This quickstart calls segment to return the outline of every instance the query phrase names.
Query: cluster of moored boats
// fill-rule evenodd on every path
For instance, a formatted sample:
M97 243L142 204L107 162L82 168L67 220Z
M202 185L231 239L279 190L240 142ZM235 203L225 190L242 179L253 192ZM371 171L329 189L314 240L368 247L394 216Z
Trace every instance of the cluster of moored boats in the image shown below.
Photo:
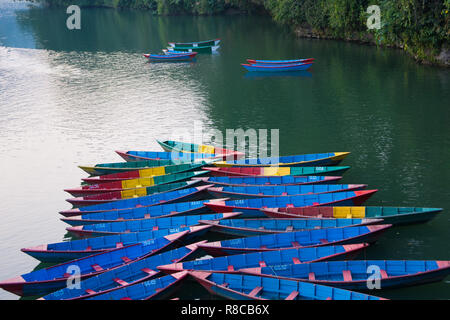
M443 279L450 273L450 261L422 260L352 260L394 225L427 222L443 209L437 208L361 206L376 190L367 190L365 184L337 184L348 167L339 165L349 152L335 152L253 159L243 159L244 153L210 146L170 141L157 141L165 151L116 151L127 162L103 163L92 166L79 166L91 176L83 179L81 186L64 190L74 197L67 200L75 207L60 212L68 226L67 231L73 236L72 240L23 248L23 252L51 266L0 282L0 287L21 296L33 296L48 300L75 299L159 299L176 297L175 292L184 281L196 280L212 294L231 299L340 300L381 300L381 289L422 284ZM208 233L214 233L223 240L208 242Z
M171 62L188 61L192 61L196 57L197 53L214 53L219 49L220 45L220 39L209 40L196 42L188 42L184 43L178 42L169 42L167 49L163 49L163 54L154 54L150 53L144 55L149 61L154 62Z
M167 49L163 49L163 54L143 54L150 62L173 62L192 61L197 55L197 53L215 53L220 46L220 39L213 39L215 40L210 40L195 42L188 42L184 43L176 42L169 42L169 45ZM241 65L247 70L251 72L268 72L273 73L295 71L303 71L309 69L314 62L314 58L308 58L306 59L282 60L261 60L247 59L247 63Z

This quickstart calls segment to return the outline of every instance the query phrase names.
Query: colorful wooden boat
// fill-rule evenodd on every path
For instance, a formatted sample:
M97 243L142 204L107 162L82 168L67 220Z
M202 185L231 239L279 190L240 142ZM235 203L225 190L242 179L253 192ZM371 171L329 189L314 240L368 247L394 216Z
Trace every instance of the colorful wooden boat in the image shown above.
M291 196L271 197L250 199L230 200L222 201L216 200L213 202L205 202L205 205L216 212L243 212L243 218L252 218L263 217L266 215L259 209L279 207L301 207L322 206L326 206L331 204L335 204L339 206L360 205L376 192L378 190L363 190L359 191L353 191L330 193L305 195L301 196Z
M68 241L43 245L22 249L23 252L42 262L49 263L59 263L82 258L95 254L106 252L119 248L146 241L153 239L157 242L164 242L168 241L164 237L174 234L183 233L177 240L186 243L203 233L204 228L192 227L178 227L178 228L154 230L105 236L101 237Z
M217 158L222 158L222 155L218 155L205 153L197 153L177 152L175 151L171 152L149 151L118 151L117 149L116 153L123 158L127 162L137 161L154 160L179 160L187 163L191 162L206 161Z
M301 219L270 219L265 218L261 219L238 219L215 221L208 221L200 220L199 223L213 226L209 231L238 236L251 236L275 233L294 232L314 229L335 228L353 226L358 226L378 223L384 221L381 219Z
M214 166L221 167L271 167L275 166L280 167L292 167L315 166L330 166L339 164L344 158L350 154L350 152L332 152L330 153L309 154L301 155L284 156L261 158L249 158L240 160L222 161L213 162Z
M359 218L382 219L384 223L396 225L426 222L434 217L444 209L440 208L405 207L396 207L365 206L361 207L312 207L304 208L294 207L288 208L284 207L280 208L272 208L260 209L266 216L274 218L327 218Z
M183 280L188 276L188 272L181 272L135 284L130 286L126 286L116 290L92 297L87 298L86 300L162 300L167 298L177 290Z
M364 291L369 290L367 286L369 277L375 273L369 272L370 268L379 267L380 273L378 278L380 286L379 289L384 289L422 284L432 282L440 281L450 274L450 261L403 260L361 260L357 261L339 261L321 262L302 264L289 264L267 267L258 267L238 270L242 273L273 278L299 281L303 281L351 290Z
M286 176L225 176L209 177L193 178L193 180L200 180L204 183L212 184L220 186L259 186L263 185L282 186L299 185L303 185L327 183L335 182L343 178L340 176L294 176L288 175Z
M176 159L172 160L150 160L130 162L125 162L105 163L97 164L93 166L78 166L83 170L89 174L93 176L115 173L123 172L127 171L140 170L150 168L167 166L176 165L182 164L180 159ZM195 165L199 168L203 165L210 163L206 161L200 161L191 165ZM195 170L193 168L189 170Z
M60 264L28 273L15 278L0 282L0 288L20 296L42 296L65 287L68 279L75 270L79 271L78 274L81 280L94 276L135 261L154 255L164 250L177 243L177 240L185 235L189 231L185 231L160 238L153 239L102 253L91 255L87 257Z
M365 294L337 288L305 282L288 280L247 275L219 273L211 273L199 271L193 271L188 273L192 277L213 295L217 295L227 299L238 300L383 300L385 299Z
M158 144L167 152L180 152L191 153L212 154L216 156L222 156L226 155L228 159L229 158L234 159L238 159L244 157L245 155L244 153L228 149L220 148L210 145L196 144L170 140L162 141L157 140Z
M268 65L260 64L262 65L248 64L241 64L247 71L254 72L288 72L306 70L310 68L311 67L313 63L311 62L308 62L304 63L291 64L283 65Z
M214 40L209 40L193 42L168 42L168 44L172 47L189 47L208 46L216 46L220 44L221 39L212 39Z
M169 62L188 61L192 61L195 57L197 54L197 52L191 52L185 54L183 53L170 55L162 54L144 54L143 56L147 58L149 61L154 62Z
M340 174L351 168L348 166L332 166L328 167L202 167L202 169L210 171L211 176L215 177L228 176L249 176L253 177L262 176L310 176L320 176L325 175Z
M99 204L117 201L125 199L134 198L155 194L159 193L166 192L174 191L194 186L202 182L193 180L191 181L184 181L167 184L157 185L149 187L138 188L99 194L81 197L72 198L65 200L70 203L75 207L79 207Z
M206 190L212 197L221 198L228 197L232 199L245 199L269 197L288 196L294 196L314 194L318 194L348 191L365 189L368 186L364 184L318 184L320 185L311 184L309 185L279 186L253 186L211 187Z
M173 229L193 226L199 224L199 220L208 220L225 219L235 217L239 215L239 213L234 214L226 213L221 213L217 214L210 214L185 216L163 217L155 219L146 219L112 220L100 219L89 219L71 220L65 219L65 221L74 227L68 227L67 230L78 237L94 237L118 234L133 232L154 231L164 229Z
M82 179L85 184L94 184L107 183L140 178L155 178L155 184L170 183L189 179L191 172L197 172L197 174L204 174L200 171L196 171L201 169L201 164L178 164L180 165L175 165L151 168L139 170L135 170L92 177L84 178ZM187 175L174 175L182 173L189 174Z
M156 268L160 265L183 261L194 255L198 250L197 243L155 255L149 257L123 266L84 280L79 283L81 285L77 288L64 288L43 297L43 300L68 300L83 299L103 294L122 288L131 286L135 284L160 277L163 273Z
M217 51L220 46L218 45L212 45L214 46L209 45L211 46L206 46L188 47L184 47L180 46L172 47L171 46L167 47L167 51L172 52L180 53L181 52L189 52L208 53L212 53Z
M173 203L190 200L194 200L203 198L203 194L206 192L208 185L202 186L159 193L151 195L134 198L130 198L111 202L94 205L91 205L59 212L65 216L77 216L83 214L94 213L118 210L127 210L137 208L147 207Z
M363 250L370 245L366 243L342 245L287 249L271 251L266 251L249 253L195 260L168 264L158 266L158 269L166 273L172 273L187 270L193 270L215 272L224 272L228 273L239 272L240 269L245 269L261 267L268 267L292 263L299 264L322 261L350 259L358 255Z
M314 247L328 245L335 245L359 243L371 243L376 241L384 231L391 227L391 225L370 225L366 226L362 226L335 228L330 228L293 232L263 235L212 242L198 245L209 254L213 256L229 255L234 254L247 253L257 251L271 251L275 250L299 247Z
M313 58L305 58L307 59L303 59L283 60L261 60L247 59L247 62L251 64L259 64L276 65L280 65L302 63L310 62L316 60Z

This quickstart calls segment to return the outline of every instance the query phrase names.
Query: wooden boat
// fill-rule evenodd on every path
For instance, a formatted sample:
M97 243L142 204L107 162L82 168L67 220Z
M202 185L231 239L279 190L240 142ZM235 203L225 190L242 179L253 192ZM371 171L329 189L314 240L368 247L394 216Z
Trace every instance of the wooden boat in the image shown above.
M221 167L271 167L275 166L280 167L292 167L315 166L330 166L339 164L344 158L350 154L350 152L332 152L330 153L309 154L301 155L284 156L263 158L250 158L239 160L223 161L213 162L214 166Z
M254 72L288 72L306 70L310 68L312 66L313 62L308 62L306 63L289 64L283 65L266 65L260 64L262 65L248 64L241 64L247 71Z
M190 163L188 162L206 161L218 158L222 158L222 155L209 154L205 153L198 153L176 152L177 151L170 152L148 151L118 151L117 149L116 153L123 158L127 162L137 161L154 160L171 160L178 159L183 162Z
M119 289L96 296L87 298L86 300L162 300L167 298L177 290L183 280L188 276L188 272L182 272L146 281L129 286L125 286Z
M172 62L177 61L175 62L182 61L190 61L194 59L197 54L197 52L191 52L189 53L185 53L187 54L181 53L172 55L160 54L144 54L143 56L147 58L149 61L154 62Z
M198 250L197 243L182 247L152 256L123 266L101 274L94 277L83 280L78 288L64 288L43 297L43 300L68 300L83 299L103 294L122 288L131 286L135 284L160 277L163 273L156 268L162 264L167 264L175 262L180 262L187 259L195 254Z
M318 176L338 174L342 173L346 171L351 168L348 166L332 166L330 167L202 167L202 169L210 171L211 176L215 177L220 176L250 176L254 177L259 176L289 176L287 175L296 176Z
M227 299L238 300L383 300L385 299L365 294L337 288L305 282L288 280L247 275L219 273L213 273L198 271L192 271L188 273L192 277L213 295L217 295Z
M167 51L172 52L180 53L181 52L190 52L207 53L211 53L215 52L219 49L220 45L211 45L207 46L187 47L182 46L170 47L172 46L167 47Z
M376 192L378 190L362 190L360 191L353 191L317 194L298 196L291 196L271 197L250 199L230 200L222 201L216 200L212 202L205 202L205 205L216 212L243 212L242 218L252 218L263 217L266 215L259 209L279 207L299 207L326 206L331 204L335 204L339 206L360 205Z
M175 165L159 167L155 167L146 169L128 171L117 173L107 174L99 176L84 178L82 179L85 184L94 184L107 183L140 178L155 178L155 184L168 183L185 180L190 178L189 175L181 175L175 176L176 174L197 172L197 174L204 174L200 171L202 164L180 164L179 165Z
M86 206L63 211L59 212L65 216L75 216L83 214L94 213L117 210L125 210L129 209L147 207L173 203L184 201L194 200L203 198L203 194L209 185L202 186L165 192L155 194L141 197L124 199L112 202Z
M140 170L150 168L168 166L177 165L182 164L180 159L174 159L172 160L150 160L130 162L123 162L107 163L97 164L93 166L78 166L83 170L89 174L93 176L115 173L123 172L127 171ZM210 163L207 161L200 161L192 165L200 168L201 166ZM195 168L194 166L189 170L194 170Z
M199 223L213 226L209 231L225 234L239 236L251 236L275 233L293 232L316 229L345 227L365 225L379 223L383 221L382 219L270 219L265 218L261 219L238 219L215 221L210 221L200 220Z
M99 205L101 210L80 211L86 207L77 208L59 212L66 217L71 217L83 215L89 215L95 213L104 213L111 216L116 215L120 217L139 215L143 214L146 217L156 217L180 215L200 214L212 211L204 204L204 200L200 200L196 201L177 202L166 204L147 206L134 205L130 208L126 208L106 210L103 205ZM90 208L94 208L94 205L91 205ZM221 201L219 200L209 200L212 201ZM137 200L138 198L130 200Z
M261 60L247 59L247 62L251 64L258 64L277 65L293 64L302 63L311 62L315 60L314 58L305 58L307 59L303 59L283 60Z
M333 152L329 153L310 154L302 155L283 156L266 158L251 158L240 160L214 162L214 165L220 167L259 167L264 166L268 167L273 166L287 167L306 166L323 166L339 164L344 158L350 154L350 152Z
M212 184L220 186L260 186L264 185L279 186L304 185L326 183L335 182L343 178L340 176L293 176L289 175L287 176L225 176L193 178L193 180L200 180L204 183Z
M320 185L311 184L309 185L279 186L254 186L210 187L206 190L212 197L221 198L228 197L232 199L245 199L269 197L288 196L294 196L314 194L318 194L347 191L360 190L368 186L364 184L318 184Z
M190 153L213 154L215 157L220 156L226 156L231 159L239 159L245 156L244 153L228 149L220 148L209 145L197 144L170 140L162 141L157 140L158 144L167 152L181 152Z
M195 260L174 263L158 266L158 269L166 273L172 273L186 270L233 273L243 269L262 267L269 267L293 263L298 264L332 260L351 259L358 255L363 250L369 246L366 242L357 244L342 245L287 249L271 251L265 251L242 254Z
M361 206L363 207L317 207L301 208L297 207L285 208L268 208L260 210L267 216L274 218L346 218L359 218L382 219L384 223L396 225L426 222L434 217L444 209L440 208L403 207L401 207Z
M140 197L159 193L166 192L174 191L194 186L202 182L198 180L197 181L194 180L190 181L184 181L167 184L157 185L149 187L138 188L112 192L106 193L96 194L88 196L72 198L65 200L70 203L75 207L79 207L99 204L117 201L125 199Z
M321 262L302 264L289 264L267 267L258 267L238 270L242 273L273 278L308 282L341 288L350 290L365 291L369 290L367 286L368 278L372 273L368 273L369 267L378 267L380 271L379 278L380 289L384 289L422 284L432 282L440 281L450 274L450 261L402 260L360 260L358 261L339 261Z
M74 260L28 273L15 278L0 282L0 288L20 296L42 296L65 287L71 271L77 268L81 280L97 275L124 265L156 254L167 249L176 244L178 239L184 236L189 231L173 234L157 240L153 239L128 246Z
M369 225L367 226L362 226L335 228L330 228L293 232L263 235L219 241L201 244L199 246L209 254L213 256L229 255L234 254L247 253L257 251L271 251L275 250L299 247L314 247L328 245L335 245L359 243L371 243L376 241L384 231L391 227L391 225Z
M214 40L209 40L193 42L168 42L168 44L172 47L189 47L208 46L216 46L220 44L221 39L212 39Z
M186 242L192 239L204 230L204 228L190 227L189 226L170 229L162 229L139 232L112 235L94 238L59 242L59 243L46 244L28 248L21 249L21 251L42 262L47 263L59 263L82 258L92 255L109 251L141 242L148 241L152 239L157 239L154 241L163 243L168 241L164 237L174 234L183 233L177 239L182 242Z
M220 213L218 214L210 214L185 216L163 217L155 219L141 219L117 220L112 219L110 220L93 218L89 220L87 219L71 220L65 219L64 221L73 226L65 229L80 238L102 236L134 232L152 231L164 229L173 229L193 226L199 224L199 220L211 220L232 218L237 216L240 214ZM207 228L202 229L205 230L209 229L209 226L202 225Z

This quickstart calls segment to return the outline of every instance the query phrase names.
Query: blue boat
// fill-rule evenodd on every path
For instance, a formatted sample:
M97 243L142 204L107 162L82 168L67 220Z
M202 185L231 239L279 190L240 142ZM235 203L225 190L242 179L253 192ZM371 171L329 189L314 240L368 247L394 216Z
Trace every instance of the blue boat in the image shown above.
M189 275L186 271L150 280L122 288L86 299L87 300L161 300L165 299L171 295L176 291L183 280Z
M329 260L350 259L358 255L360 251L368 247L366 243L355 244L302 248L298 248L270 251L265 251L234 255L212 258L174 263L158 266L158 269L166 273L172 273L187 270L192 270L216 272L237 272L241 269L264 267L268 267L292 263L299 264Z
M131 210L137 208L148 207L172 203L180 203L179 200L186 200L182 203L187 203L187 200L199 200L203 198L202 194L207 190L206 186L200 186L191 188L181 189L174 191L160 193L147 196L126 199L100 204L87 206L64 211L59 212L64 216L67 217L79 216L84 214L104 212L120 210Z
M225 176L194 178L191 180L200 180L205 183L212 184L220 186L250 186L273 185L280 185L284 186L295 185L304 185L326 183L334 182L343 178L340 176L295 176L287 175L285 176Z
M199 283L212 294L220 296L224 298L235 300L385 300L382 298L337 288L305 282L280 279L238 274L215 273L211 273L199 271L193 271L188 273Z
M331 152L327 153L308 154L272 157L250 158L235 160L222 161L214 162L213 164L218 167L268 167L272 166L285 167L289 167L332 166L338 164L350 154L350 152Z
M164 205L159 205L148 207L142 207L133 209L121 210L116 210L101 212L84 214L67 218L62 218L61 220L73 226L107 222L114 222L126 220L135 220L159 218L174 216L204 214L212 211L204 204L204 201L194 201L192 202L183 202Z
M73 260L60 264L28 273L15 278L0 282L0 288L20 296L41 296L66 287L71 278L78 278L82 280L105 272L132 262L151 256L168 249L172 246L177 244L179 239L186 235L189 231L178 233L163 237L149 240L121 248L89 256L81 259Z
M329 228L335 228L353 226L358 226L378 223L384 221L381 219L362 219L358 218L352 219L271 219L264 218L260 219L232 219L209 221L199 220L200 223L212 226L210 231L225 234L239 236L251 236L278 233L293 232L307 230Z
M177 233L184 232L184 236L177 240L186 242L207 231L203 228L195 227L176 227L169 229L164 229L152 231L136 232L110 235L101 237L60 242L21 249L21 251L44 263L59 263L86 257L95 254L101 253L141 242L160 238Z
M307 58L303 59L299 59L283 60L261 60L247 59L247 62L251 64L273 65L280 65L293 64L300 63L311 62L315 60L314 58Z
M322 229L262 235L257 236L212 242L198 245L209 254L213 256L219 256L253 252L258 251L270 251L289 248L314 247L328 245L336 245L358 243L364 242L369 243L375 242L391 225L370 225L368 226L362 226Z
M369 290L368 283L375 285L375 280L373 276L377 277L379 283L377 289L384 289L422 284L432 282L440 281L450 274L450 261L402 260L361 260L357 261L339 261L321 262L302 264L286 264L268 267L259 267L239 270L241 273L274 278L309 282L351 290L364 291Z
M139 232L166 229L174 229L176 228L193 226L198 224L200 220L211 220L231 218L239 215L239 213L224 213L222 214L207 214L203 215L181 216L170 217L154 219L148 219L132 220L116 222L110 222L98 220L100 222L96 224L82 225L67 228L68 231L79 237L93 237L117 234L132 232Z
M198 52L190 52L188 53L180 53L168 55L164 54L144 54L144 58L145 56L149 61L154 62L163 62L184 61L190 61L196 57L197 53Z
M247 199L268 197L287 196L296 196L314 194L318 194L359 190L366 188L366 184L312 184L308 185L278 186L228 186L210 187L206 190L210 195L216 198Z
M176 159L184 163L199 161L205 161L211 160L215 158L215 154L199 153L190 153L173 151L173 152L147 151L115 151L118 155L122 157L125 161L129 162L151 160L174 160Z
M265 214L260 210L267 208L292 207L304 207L327 206L331 205L338 206L359 206L378 190L362 190L360 191L353 191L306 195L294 196L287 196L271 197L247 199L231 200L224 201L220 200L205 202L205 205L216 212L238 212L242 213L241 218L256 218L265 217Z
M312 65L314 63L310 62L306 62L308 63L302 63L286 65L275 66L269 65L263 65L245 64L241 64L247 71L256 72L285 72L298 71L305 70L309 69Z
M160 265L164 265L170 263L182 261L193 255L198 249L197 244L191 244L191 245L172 250L143 259L123 266L90 278L80 281L80 288L64 288L43 297L44 300L67 300L82 299L102 294L116 290L120 288L132 286L137 283L153 279L161 276L163 274L156 268Z

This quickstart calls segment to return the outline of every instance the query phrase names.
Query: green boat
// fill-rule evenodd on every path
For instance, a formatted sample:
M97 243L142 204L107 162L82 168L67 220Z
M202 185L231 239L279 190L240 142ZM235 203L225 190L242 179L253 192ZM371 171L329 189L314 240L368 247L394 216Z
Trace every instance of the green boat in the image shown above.
M221 40L219 39L215 39L213 40L209 40L194 42L188 42L184 43L180 42L169 42L168 44L172 47L190 47L209 46L218 46Z
M166 49L169 53L180 52L192 52L207 53L211 53L217 51L217 49L221 46L208 46L188 47L183 47L179 46L171 47L170 46Z
M212 162L208 161L201 161L193 163L188 163L180 161L166 160L147 160L145 161L124 162L110 163L105 163L97 164L93 166L78 166L83 170L89 174L93 176L117 173L128 171L142 170L147 169L161 167L161 172L159 175L168 173L164 171L164 167L184 164L189 165L189 170L194 170L199 168L207 164ZM157 173L153 173L150 175L157 175ZM187 169L182 171L188 171Z

